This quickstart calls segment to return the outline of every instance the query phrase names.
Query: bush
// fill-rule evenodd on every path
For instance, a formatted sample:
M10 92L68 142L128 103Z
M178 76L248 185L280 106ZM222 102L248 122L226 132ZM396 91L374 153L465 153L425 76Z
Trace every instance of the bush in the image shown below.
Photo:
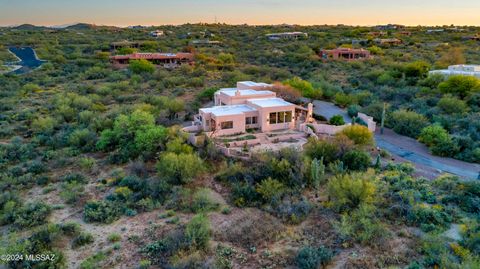
M364 204L348 214L343 214L340 221L333 224L343 240L354 240L363 244L378 244L380 238L384 238L388 235L387 231L383 224L379 221L375 215L376 208L371 205Z
M301 269L316 269L320 267L322 268L326 266L331 260L333 256L333 252L329 249L323 246L316 248L309 246L300 249L296 257L296 262L297 266Z
M211 190L206 188L203 188L196 191L193 196L192 203L190 207L191 210L195 213L201 213L210 211L215 210L219 208L219 203L214 200L212 196L212 192Z
M372 132L366 127L361 125L353 125L347 127L342 130L339 134L342 134L346 136L356 144L359 145L371 145L374 143L373 136Z
M199 250L206 250L208 246L211 235L210 224L208 218L204 215L195 215L191 220L186 226L185 233L185 237L188 243L192 249Z
M72 244L72 248L77 248L85 245L90 244L94 242L94 238L92 234L83 232L73 239Z
M419 136L418 140L425 144L429 147L433 154L440 156L452 156L458 151L458 147L452 139L446 130L442 126L435 124L427 127L423 128Z
M402 110L398 110L393 112L390 118L389 126L392 126L393 130L397 133L408 136L414 138L418 137L422 129L428 125L428 121L426 117L417 113L412 111Z
M136 74L147 73L152 73L155 71L155 67L154 64L150 63L150 62L144 59L139 59L141 60L134 60L130 61L129 65L129 69L134 73Z
M334 116L330 118L329 123L333 125L340 126L340 125L344 125L345 123L344 119L342 115L334 115Z
M311 83L302 79L298 77L294 77L294 78L284 81L283 84L290 86L295 89L299 90L304 97L310 98L317 99L322 96L322 91L319 89L315 89Z
M256 187L256 191L258 192L265 202L270 203L275 201L273 200L277 200L280 199L284 192L285 188L283 184L277 180L270 178L268 178L258 183Z
M338 159L340 152L340 148L335 144L327 140L322 140L310 139L305 147L305 154L312 159L317 159L319 160L323 158L326 165Z
M203 161L195 154L177 154L169 152L163 154L159 160L156 165L157 171L160 177L164 178L173 183L178 183L182 184L191 182L194 178L201 174L205 169Z
M360 150L354 150L346 152L343 156L342 160L346 168L350 170L357 170L366 171L368 167L370 167L372 163L372 160L370 154L364 151Z
M121 238L120 234L116 233L114 233L110 234L107 238L107 240L110 242L117 242L121 240Z
M348 107L347 111L349 116L351 117L355 117L359 114L357 113L360 112L362 108L361 106L357 105L353 104L355 105L352 105L348 106Z
M327 187L327 192L331 200L333 207L339 212L348 211L358 208L361 204L369 204L374 202L377 187L374 178L374 172L370 170L370 171L363 173L356 173L340 175L334 177L329 180Z
M444 113L448 114L459 113L463 113L467 111L468 110L468 106L465 101L460 100L457 98L449 96L445 96L441 98L437 104L437 107L441 109Z
M99 201L90 201L85 204L84 210L84 218L86 222L93 222L110 223L114 221L119 218L120 214L120 209L115 205L111 202Z
M14 225L16 225L21 228L34 227L46 223L47 219L51 212L51 207L46 204L42 202L38 202L36 203L29 203L23 206L16 212L15 217Z
M438 87L443 93L453 94L458 96L463 99L471 93L475 91L480 91L480 79L475 77L467 76L457 75L455 76L451 76L445 81L440 83Z

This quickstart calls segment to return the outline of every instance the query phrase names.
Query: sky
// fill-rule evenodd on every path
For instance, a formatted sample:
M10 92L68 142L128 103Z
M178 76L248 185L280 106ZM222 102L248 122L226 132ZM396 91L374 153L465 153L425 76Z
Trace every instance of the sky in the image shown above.
M61 25L82 22L100 25L114 25L118 26L178 24L203 22L208 23L218 22L230 24L290 24L313 25L327 24L372 25L394 23L408 25L480 25L480 0L321 0L0 0L0 25L16 25L26 23L48 26Z

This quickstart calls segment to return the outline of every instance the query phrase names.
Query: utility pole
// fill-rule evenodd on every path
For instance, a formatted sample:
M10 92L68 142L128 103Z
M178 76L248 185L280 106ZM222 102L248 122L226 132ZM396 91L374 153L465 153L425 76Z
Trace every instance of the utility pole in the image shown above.
M380 133L383 134L384 132L384 124L385 120L386 108L386 104L384 101L383 106L383 108L381 120L381 128Z

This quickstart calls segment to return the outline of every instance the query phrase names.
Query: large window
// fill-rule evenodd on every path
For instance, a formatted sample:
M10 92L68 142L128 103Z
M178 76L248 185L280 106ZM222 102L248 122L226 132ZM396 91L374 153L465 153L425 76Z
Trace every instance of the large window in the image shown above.
M258 122L258 118L256 117L246 117L246 125L257 124Z
M284 123L288 123L292 122L292 111L283 111L279 112L274 112L270 113L269 119L269 123L271 124Z
M233 121L227 121L225 122L221 122L221 129L233 129Z
M277 122L277 113L275 112L271 113L270 112L269 119L270 124L276 124Z

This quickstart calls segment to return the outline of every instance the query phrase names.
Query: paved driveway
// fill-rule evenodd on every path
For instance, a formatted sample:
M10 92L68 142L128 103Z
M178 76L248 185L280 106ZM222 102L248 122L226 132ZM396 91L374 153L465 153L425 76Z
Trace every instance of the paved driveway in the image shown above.
M444 158L431 155L426 146L411 138L397 134L391 130L386 128L383 135L381 135L378 127L375 137L377 146L388 151L393 155L409 161L415 164L420 170L425 170L425 168L429 168L437 174L444 172L446 172L457 175L465 179L477 179L480 172L480 165L461 161L450 158ZM351 122L351 119L344 109L339 108L332 103L318 100L313 101L314 107L314 113L324 116L328 119L335 115L339 114L344 116L345 122Z
M335 115L339 115L338 114L343 116L346 123L351 123L352 119L351 118L346 111L340 108L332 103L324 101L319 100L315 100L314 102L313 100L314 108L314 114L322 115L323 116L329 120L329 119Z

